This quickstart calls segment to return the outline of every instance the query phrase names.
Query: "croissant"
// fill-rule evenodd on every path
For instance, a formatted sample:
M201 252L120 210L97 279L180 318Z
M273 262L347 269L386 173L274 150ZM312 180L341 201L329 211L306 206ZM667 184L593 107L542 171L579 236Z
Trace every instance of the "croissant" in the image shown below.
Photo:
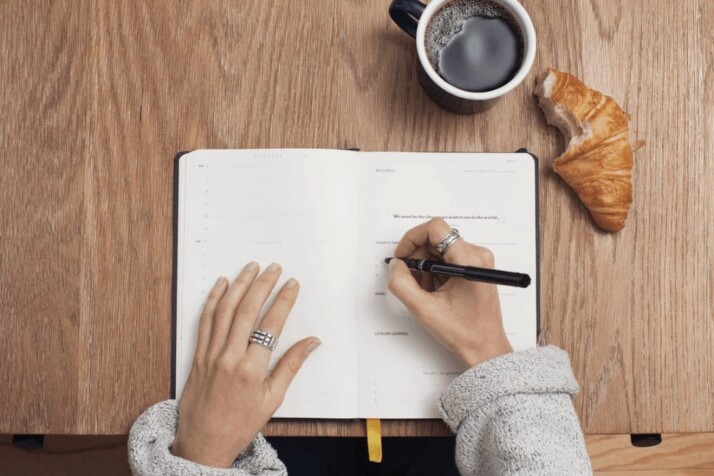
M628 123L630 116L610 97L588 87L577 78L569 74L549 68L539 75L535 92L548 123L559 128L568 144L565 152L554 160L553 168L574 190L588 209L594 221L605 230L612 232L620 231L624 226L632 200L631 174L633 163L632 148L630 144Z

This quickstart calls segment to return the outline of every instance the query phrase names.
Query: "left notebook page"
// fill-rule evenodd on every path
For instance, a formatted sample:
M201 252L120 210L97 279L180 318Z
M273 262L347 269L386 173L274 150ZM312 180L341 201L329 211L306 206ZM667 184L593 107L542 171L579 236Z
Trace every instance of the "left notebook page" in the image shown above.
M199 317L207 295L218 277L222 275L232 280L248 261L257 261L264 270L272 261L283 265L283 273L276 290L290 277L294 277L302 284L300 294L271 358L271 368L287 348L305 336L318 335L323 343L311 356L292 384L276 417L355 418L357 406L356 292L351 292L356 274L357 237L357 189L356 153L348 151L299 149L263 150L199 150L183 156L179 164L179 204L177 269L176 358L175 366L176 396L180 397L191 367L197 335Z

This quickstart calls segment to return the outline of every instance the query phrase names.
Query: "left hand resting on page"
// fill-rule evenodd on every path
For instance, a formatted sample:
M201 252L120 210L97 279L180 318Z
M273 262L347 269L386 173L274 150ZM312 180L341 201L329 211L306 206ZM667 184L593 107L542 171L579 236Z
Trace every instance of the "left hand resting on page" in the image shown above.
M288 387L308 356L321 342L315 337L305 338L291 347L276 365L272 374L268 374L270 351L261 345L249 343L249 338L256 325L260 312L273 289L281 273L280 265L273 264L258 277L258 263L249 263L230 286L225 278L220 278L210 293L201 317L196 350L192 368L179 405L179 421L177 435L170 450L175 455L207 466L230 467L241 451L245 449L281 404ZM260 328L278 336L297 298L299 287L298 282L291 278L284 285L261 321Z

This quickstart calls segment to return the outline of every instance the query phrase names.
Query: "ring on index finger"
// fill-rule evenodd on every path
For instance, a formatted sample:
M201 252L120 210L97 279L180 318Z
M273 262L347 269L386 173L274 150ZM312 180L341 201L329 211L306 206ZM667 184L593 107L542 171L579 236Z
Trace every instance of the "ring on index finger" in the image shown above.
M436 249L440 254L444 254L448 249L451 246L461 237L458 230L454 228L437 244Z

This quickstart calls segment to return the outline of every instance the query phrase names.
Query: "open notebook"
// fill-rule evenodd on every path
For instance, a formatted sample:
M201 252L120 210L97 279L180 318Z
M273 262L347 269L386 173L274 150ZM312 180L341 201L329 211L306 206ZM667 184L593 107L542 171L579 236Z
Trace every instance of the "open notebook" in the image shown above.
M493 250L498 268L530 274L534 282L527 289L499 287L506 332L515 350L535 347L538 321L537 218L537 163L528 153L399 153L304 149L277 149L273 150L199 150L183 155L178 162L178 198L174 393L179 398L191 367L200 313L208 292L220 274L232 279L247 262L257 260L263 268L275 260L285 268L279 285L292 275L301 282L301 292L273 354L272 365L291 344L308 335L316 335L323 341L296 378L275 417L332 418L438 418L437 399L452 379L466 370L410 317L394 315L384 304L389 270L382 260L391 255L403 232L433 216L442 216L469 241Z

